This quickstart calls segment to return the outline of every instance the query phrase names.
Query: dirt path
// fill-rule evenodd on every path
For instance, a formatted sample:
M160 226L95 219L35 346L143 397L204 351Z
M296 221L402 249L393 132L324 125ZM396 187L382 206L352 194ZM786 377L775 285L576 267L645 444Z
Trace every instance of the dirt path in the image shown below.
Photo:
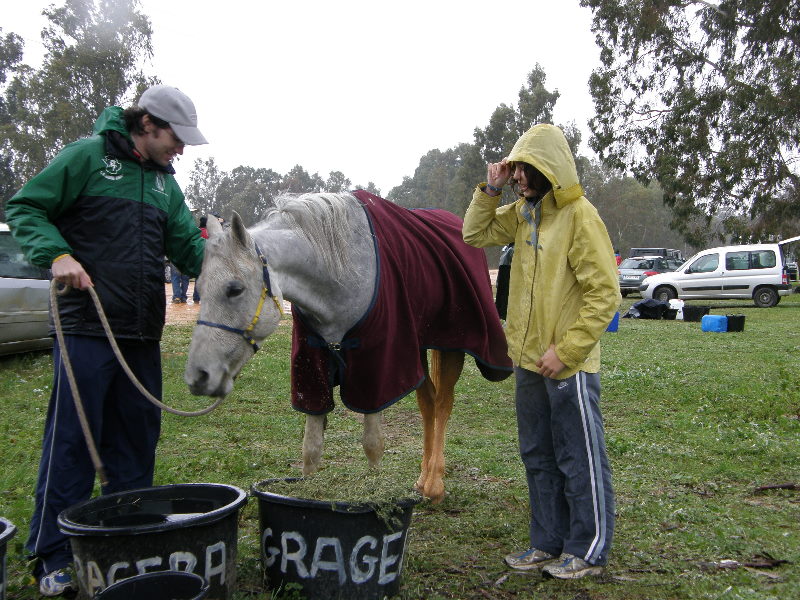
M194 281L190 281L187 296L187 303L180 303L176 304L172 303L172 285L169 283L165 284L166 312L166 324L191 324L197 321L200 308L200 304L194 304L192 299L194 288ZM291 306L289 302L284 302L284 314L291 314Z

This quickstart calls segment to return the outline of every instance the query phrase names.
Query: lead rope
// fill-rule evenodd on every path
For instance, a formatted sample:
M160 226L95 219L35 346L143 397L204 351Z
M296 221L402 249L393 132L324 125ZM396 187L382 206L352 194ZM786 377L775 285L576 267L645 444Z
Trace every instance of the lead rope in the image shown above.
M56 280L52 280L50 288L50 299L56 334L64 367L72 393L75 406L92 462L102 485L108 485L108 480L88 423L64 339L58 307L57 295L63 295L70 287L66 286L61 290L57 289L58 284ZM181 416L198 416L206 414L217 408L224 398L220 397L210 406L197 411L185 411L169 407L153 396L138 380L126 362L117 344L97 294L93 287L89 287L88 291L94 303L107 337L117 359L130 380L145 398L158 407L170 413Z

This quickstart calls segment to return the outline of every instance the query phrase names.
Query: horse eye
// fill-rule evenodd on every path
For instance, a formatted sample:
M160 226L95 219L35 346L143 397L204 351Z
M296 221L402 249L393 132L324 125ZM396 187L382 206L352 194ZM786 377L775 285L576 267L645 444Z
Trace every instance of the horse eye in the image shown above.
M236 297L242 294L244 290L244 286L241 282L237 281L233 281L228 284L226 292L227 297L231 298Z

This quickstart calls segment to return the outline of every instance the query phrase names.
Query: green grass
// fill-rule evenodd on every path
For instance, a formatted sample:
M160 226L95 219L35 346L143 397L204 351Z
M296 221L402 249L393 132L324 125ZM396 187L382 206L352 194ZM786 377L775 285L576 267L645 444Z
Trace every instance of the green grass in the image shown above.
M527 544L527 489L517 451L512 379L494 385L482 379L470 360L459 384L447 442L447 496L439 506L424 503L415 507L401 595L405 599L701 599L800 598L800 491L788 489L756 491L759 486L800 481L800 295L792 295L772 309L756 309L743 302L715 303L714 314L739 313L747 315L743 333L703 333L699 323L621 319L619 331L603 336L602 402L617 499L617 530L607 573L597 581L559 582L507 571L502 564L502 555ZM249 489L252 484L273 477L297 477L300 472L303 417L289 406L289 327L281 327L242 373L231 396L212 414L192 419L165 414L155 483L222 482ZM50 387L50 356L39 354L0 359L0 431L3 437L0 512L20 529L8 547L9 599L39 598L32 588L23 547L31 509L40 440ZM387 451L381 476L391 484L415 482L421 448L421 426L413 394L386 411ZM323 461L327 473L366 472L359 417L339 407L330 416ZM237 599L270 597L260 584L258 506L252 498L240 515ZM181 379L191 327L168 326L162 343L166 402L187 409L203 407L208 400L190 397ZM773 567L718 568L723 559L756 564L762 556L789 562ZM637 297L623 302L623 313Z

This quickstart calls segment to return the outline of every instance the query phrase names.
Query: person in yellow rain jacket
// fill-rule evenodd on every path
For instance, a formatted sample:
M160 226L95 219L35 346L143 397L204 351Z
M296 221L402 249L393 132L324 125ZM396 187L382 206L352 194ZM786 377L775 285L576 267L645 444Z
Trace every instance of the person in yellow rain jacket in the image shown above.
M511 271L506 327L509 354L515 366L517 419L520 452L527 476L531 511L529 549L507 555L504 561L514 569L541 569L544 575L565 579L601 574L607 562L614 529L614 499L600 408L600 338L613 318L621 300L612 246L606 228L593 205L584 197L570 148L560 128L542 123L531 128L516 143L507 159L487 165L487 182L478 185L464 219L463 236L466 243L478 247L516 245ZM498 206L503 186L512 183L519 197L516 203Z

